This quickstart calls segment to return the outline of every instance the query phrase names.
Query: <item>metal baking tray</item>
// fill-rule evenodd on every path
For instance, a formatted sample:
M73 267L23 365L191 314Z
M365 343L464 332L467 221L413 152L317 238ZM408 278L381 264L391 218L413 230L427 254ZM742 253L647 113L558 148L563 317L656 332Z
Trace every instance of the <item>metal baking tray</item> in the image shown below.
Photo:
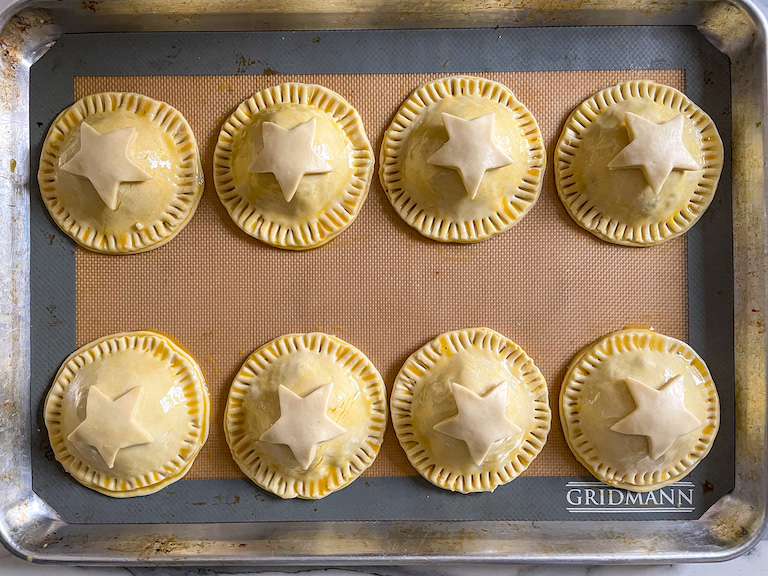
M0 231L0 386L0 509L0 538L13 553L33 561L111 564L148 563L308 565L460 562L665 562L723 560L745 552L760 538L766 515L766 342L765 329L766 271L765 150L768 95L765 16L749 1L596 0L574 4L553 0L490 3L479 0L433 4L416 1L310 2L306 0L279 1L177 0L28 1L0 0ZM423 521L101 524L68 524L32 490L30 378L30 164L29 93L30 66L65 32L337 30L583 26L657 25L696 26L731 62L734 312L734 344L735 366L735 488L697 520L529 522Z

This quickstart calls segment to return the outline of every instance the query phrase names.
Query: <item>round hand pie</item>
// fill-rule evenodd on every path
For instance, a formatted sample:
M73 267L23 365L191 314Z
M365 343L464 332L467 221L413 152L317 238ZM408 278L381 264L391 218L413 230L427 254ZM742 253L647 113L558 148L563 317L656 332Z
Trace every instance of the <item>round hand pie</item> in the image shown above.
M333 239L354 221L368 194L373 168L373 154L360 117L351 105L338 94L322 86L293 83L286 83L259 92L242 103L223 125L214 154L214 181L219 198L236 224L249 235L273 246L295 250L315 248Z
M100 93L86 96L62 112L53 123L44 142L39 167L38 180L43 200L55 223L79 244L89 250L111 254L138 253L156 248L169 241L188 223L198 206L203 190L203 176L196 140L186 120L177 110L165 103L135 93Z
M416 89L401 107L384 135L380 157L380 179L390 201L400 216L423 235L438 241L468 243L482 240L506 230L522 218L536 201L541 188L546 156L536 120L505 86L483 78L456 76L430 82Z
M186 474L209 435L210 399L203 374L194 359L169 338L153 331L140 331L103 337L82 347L64 361L46 398L44 410L44 418L55 457L76 480L87 487L110 496L119 498L151 494L180 479Z
M572 218L582 227L606 241L631 246L644 246L658 244L684 233L699 219L712 201L723 165L723 145L713 121L683 94L673 88L645 80L636 80L605 89L586 100L568 118L555 150L556 184L560 198Z
M321 333L284 335L257 349L244 363L231 385L225 412L225 435L234 459L245 475L261 487L283 498L319 499L349 484L373 463L382 444L387 415L385 386L378 372L363 353L340 339Z
M393 424L400 443L412 464L424 478L441 488L462 493L489 491L513 480L526 469L542 449L550 428L551 417L546 383L542 374L522 349L507 338L487 328L477 328L444 333L409 357L395 379L391 402Z
M600 481L636 492L648 492L676 482L688 474L709 452L719 427L719 401L715 386L704 362L687 344L647 329L625 329L607 335L578 353L571 362L563 382L560 397L560 414L567 442L577 459Z

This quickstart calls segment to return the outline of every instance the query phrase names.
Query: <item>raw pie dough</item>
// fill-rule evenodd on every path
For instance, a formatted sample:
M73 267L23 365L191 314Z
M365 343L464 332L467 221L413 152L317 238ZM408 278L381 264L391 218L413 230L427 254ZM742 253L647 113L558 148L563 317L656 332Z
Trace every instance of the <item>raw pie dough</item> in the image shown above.
M223 125L214 154L214 181L219 198L236 224L246 233L272 246L296 250L315 248L333 239L354 221L368 194L373 168L373 154L360 117L353 107L337 93L318 85L287 83L258 92L242 103Z
M80 348L63 363L46 398L44 410L44 418L55 457L77 481L89 488L110 496L119 498L151 494L180 479L186 474L209 435L210 401L205 379L197 362L168 337L154 331L140 331L103 337Z
M323 333L284 335L261 347L248 357L233 381L226 406L224 426L227 441L234 459L245 475L261 487L283 498L319 499L349 484L373 463L382 444L387 415L385 386L377 370L362 352L342 340Z
M43 201L57 225L80 245L93 251L111 254L138 253L156 248L169 241L188 223L198 206L203 190L203 174L196 141L189 125L180 112L165 103L135 93L100 93L87 96L62 112L53 123L44 142L38 174L38 179Z
M392 418L397 436L411 463L424 478L441 488L465 493L495 490L497 486L510 482L525 470L542 449L549 431L551 419L546 381L540 371L520 347L500 334L485 327L444 333L411 355L396 376L391 400Z
M717 391L704 361L687 344L648 329L630 328L609 334L578 353L571 362L563 382L560 397L560 414L567 442L577 459L598 479L608 484L637 492L648 492L676 482L691 472L710 450L719 426L719 403Z
M390 201L397 212L406 222L426 237L443 242L476 242L507 230L524 216L538 198L546 161L546 155L536 120L505 86L487 79L465 76L457 76L432 81L416 89L401 107L384 135L380 156L380 179Z
M636 80L605 89L586 100L568 118L555 150L556 184L560 198L570 215L581 226L606 241L631 246L644 246L658 244L684 233L699 219L712 201L723 165L723 144L711 118L680 92L670 87L645 80Z

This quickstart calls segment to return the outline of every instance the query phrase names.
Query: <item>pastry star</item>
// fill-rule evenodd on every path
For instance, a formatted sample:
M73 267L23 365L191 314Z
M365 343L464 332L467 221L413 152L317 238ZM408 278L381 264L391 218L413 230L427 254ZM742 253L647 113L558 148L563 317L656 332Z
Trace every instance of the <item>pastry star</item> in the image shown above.
M684 117L679 115L662 124L657 124L627 111L625 118L627 129L632 141L618 153L608 165L608 169L625 168L640 168L655 195L659 193L664 183L673 169L692 170L700 170L700 166L684 145L683 140Z
M447 113L442 113L443 122L449 136L449 140L426 161L431 164L456 169L459 173L470 199L475 199L478 189L486 171L506 166L514 162L494 142L492 137L495 120L495 113L489 113L472 120L466 120Z
M670 448L677 438L695 430L701 425L701 421L688 411L685 405L684 381L681 374L670 379L661 389L657 390L632 378L626 378L627 387L636 405L636 409L610 427L613 431L630 435L642 435L647 437L650 457L655 460L660 457Z
M91 386L88 391L86 406L86 417L67 438L70 441L80 442L93 447L98 451L110 469L113 468L117 453L124 448L147 444L153 442L153 436L136 421L136 415L143 392L143 386L135 387L118 398L113 400L100 391L96 386Z
M288 446L303 470L307 470L314 459L318 444L344 434L346 430L328 417L327 409L332 387L330 382L302 398L281 384L278 389L280 416L273 426L260 436L260 440L275 444L284 444Z
M291 129L287 129L271 122L263 122L262 127L263 150L253 160L247 171L258 173L273 173L280 187L287 202L291 201L296 192L302 177L306 174L318 174L332 172L332 166L314 151L313 145L316 128L316 118L312 119Z
M437 431L465 442L472 458L476 465L481 466L494 442L521 434L522 430L506 416L505 411L507 403L507 382L505 381L497 385L483 397L471 390L456 383L451 384L454 397L458 410L458 414L440 422L432 428Z
M80 133L80 150L67 162L61 166L62 170L89 180L104 203L113 211L118 208L118 193L120 182L135 182L151 180L152 176L134 163L130 156L130 147L137 134L135 127L128 127L104 134L100 134L86 122L82 122Z

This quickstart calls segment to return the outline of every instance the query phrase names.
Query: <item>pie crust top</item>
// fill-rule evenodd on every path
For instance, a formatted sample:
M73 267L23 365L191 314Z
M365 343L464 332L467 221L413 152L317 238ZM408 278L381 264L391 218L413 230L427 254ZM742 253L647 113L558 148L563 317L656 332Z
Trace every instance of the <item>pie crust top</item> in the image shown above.
M367 196L373 171L373 154L360 117L353 107L338 94L322 86L297 83L286 83L260 91L242 103L222 126L214 154L214 181L219 198L236 224L247 234L273 246L295 250L315 248L333 239L354 221Z
M397 436L411 463L425 479L442 488L463 493L493 491L497 486L510 482L525 470L542 449L550 428L551 416L545 379L533 362L519 346L495 331L485 328L476 328L444 333L421 348L409 357L396 377L391 399L392 419Z
M568 118L555 150L555 172L558 194L569 214L582 227L606 241L631 246L647 246L661 243L684 233L699 219L712 201L722 169L724 156L722 141L711 118L680 92L670 87L645 80L634 80L602 90L582 103Z
M38 174L38 181L44 203L57 225L84 248L101 253L120 254L143 252L156 248L172 239L189 221L197 208L203 191L203 174L196 141L189 125L180 112L169 105L140 94L110 92L88 95L60 113L50 128L43 145Z
M577 459L598 479L608 484L638 492L651 491L676 482L688 474L709 452L718 430L720 417L718 394L704 361L685 343L647 329L633 328L618 331L607 335L578 353L571 362L563 382L560 397L560 415L567 442Z
M364 354L346 342L324 333L284 335L261 347L248 357L232 383L225 411L225 435L233 457L245 475L261 487L283 498L319 499L349 484L371 465L379 452L387 422L386 389L380 374Z
M44 418L55 457L76 480L87 487L112 497L121 498L151 494L180 479L186 474L208 437L210 412L209 393L200 367L192 357L166 336L152 331L138 331L107 336L83 346L64 361L45 400Z
M538 199L547 156L536 120L505 85L486 79L468 76L455 76L432 81L416 89L402 105L384 136L380 156L380 180L394 209L406 222L425 236L438 241L466 243L480 241L508 229L522 218Z

